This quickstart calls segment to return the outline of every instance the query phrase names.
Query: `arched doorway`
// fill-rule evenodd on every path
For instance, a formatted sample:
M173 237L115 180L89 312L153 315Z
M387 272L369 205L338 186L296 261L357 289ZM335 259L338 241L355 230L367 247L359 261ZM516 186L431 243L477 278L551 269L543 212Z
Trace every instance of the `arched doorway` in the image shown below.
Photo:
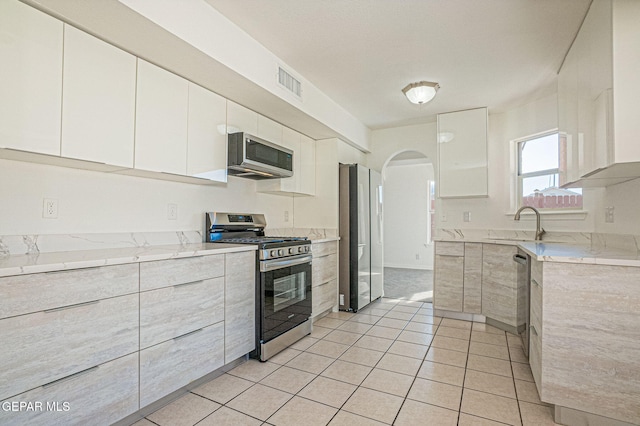
M385 211L384 209L384 297L421 301L431 301L433 296L433 270L434 248L432 237L435 205L434 198L434 171L433 162L422 153L415 151L403 151L394 154L387 160L382 170Z

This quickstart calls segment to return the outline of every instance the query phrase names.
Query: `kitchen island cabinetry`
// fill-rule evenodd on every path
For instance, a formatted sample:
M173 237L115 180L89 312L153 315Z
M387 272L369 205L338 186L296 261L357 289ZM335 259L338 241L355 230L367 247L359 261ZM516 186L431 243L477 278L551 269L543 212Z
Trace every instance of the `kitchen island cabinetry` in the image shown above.
M134 137L136 94L136 57L71 26L65 24L64 43L64 63L63 78L61 155L65 157L103 163L130 169L134 166Z
M0 100L0 147L53 155L60 155L60 121L61 113L63 45L63 26L62 22L18 1L0 1L0 28L2 28L2 41L0 45L0 92L3 96Z
M312 319L334 308L338 302L338 286L337 282L338 260L338 245L337 241L329 241L318 243L312 243L312 252L313 256L312 263Z

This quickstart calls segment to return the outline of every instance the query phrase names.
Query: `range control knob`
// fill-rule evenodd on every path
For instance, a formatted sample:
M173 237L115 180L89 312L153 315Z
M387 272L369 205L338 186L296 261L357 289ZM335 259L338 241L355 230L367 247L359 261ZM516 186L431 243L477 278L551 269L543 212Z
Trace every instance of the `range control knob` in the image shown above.
M269 254L271 258L272 257L275 257L276 255L276 250L271 250Z
M305 246L305 252L309 252L309 246Z
M284 254L284 250L283 249L279 249L278 251L278 255L281 256L285 255Z
M300 253L304 251L304 248L302 247L298 247L298 252Z
M294 252L294 248L289 248L288 251L289 254L293 254Z

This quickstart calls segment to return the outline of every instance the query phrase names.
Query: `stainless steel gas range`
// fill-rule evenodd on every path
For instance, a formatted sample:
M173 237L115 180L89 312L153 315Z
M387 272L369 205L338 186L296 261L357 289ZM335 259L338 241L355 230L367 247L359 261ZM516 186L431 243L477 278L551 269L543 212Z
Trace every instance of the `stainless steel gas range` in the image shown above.
M206 214L207 242L246 244L253 244L259 247L256 259L256 351L251 355L261 360L265 361L301 338L310 333L312 328L310 318L312 306L311 301L311 242L305 237L268 237L264 235L266 222L263 214L242 214L210 212Z

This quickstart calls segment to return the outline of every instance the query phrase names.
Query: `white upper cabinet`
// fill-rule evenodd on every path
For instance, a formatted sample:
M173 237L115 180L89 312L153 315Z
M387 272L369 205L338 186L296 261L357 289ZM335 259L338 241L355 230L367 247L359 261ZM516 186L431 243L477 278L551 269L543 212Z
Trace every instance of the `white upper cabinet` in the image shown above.
M640 122L635 111L640 84L636 74L640 66L640 2L620 0L594 0L577 36L566 57L558 77L558 91L559 131L567 137L568 187L592 187L605 186L640 177Z
M282 126L282 139L280 145L293 151L293 176L286 178L261 180L257 182L256 187L259 192L263 192L286 195L315 195L315 141L287 127Z
M136 118L135 141L135 160L134 165L136 169L185 175L187 171L188 87L187 80L138 58Z
M189 83L188 137L188 143L187 174L194 177L198 177L221 182L227 182L227 155L226 118L226 99L193 83Z
M60 132L61 110L63 23L16 0L1 0L0 6L0 147L9 148L47 154L60 155Z
M487 129L487 107L469 110L438 114L437 119L438 131L437 136L439 181L438 179L439 197L444 198L467 197L488 197Z
M134 153L134 130L136 83L136 57L73 27L66 25L64 35L64 60L62 110L62 156L126 167L133 167Z
M281 124L259 114L258 113L257 120L257 132L256 136L270 142L280 145L282 145L283 141L283 127Z
M230 134L240 132L248 133L257 136L258 122L258 114L255 112L236 103L231 101L227 101L227 133Z

